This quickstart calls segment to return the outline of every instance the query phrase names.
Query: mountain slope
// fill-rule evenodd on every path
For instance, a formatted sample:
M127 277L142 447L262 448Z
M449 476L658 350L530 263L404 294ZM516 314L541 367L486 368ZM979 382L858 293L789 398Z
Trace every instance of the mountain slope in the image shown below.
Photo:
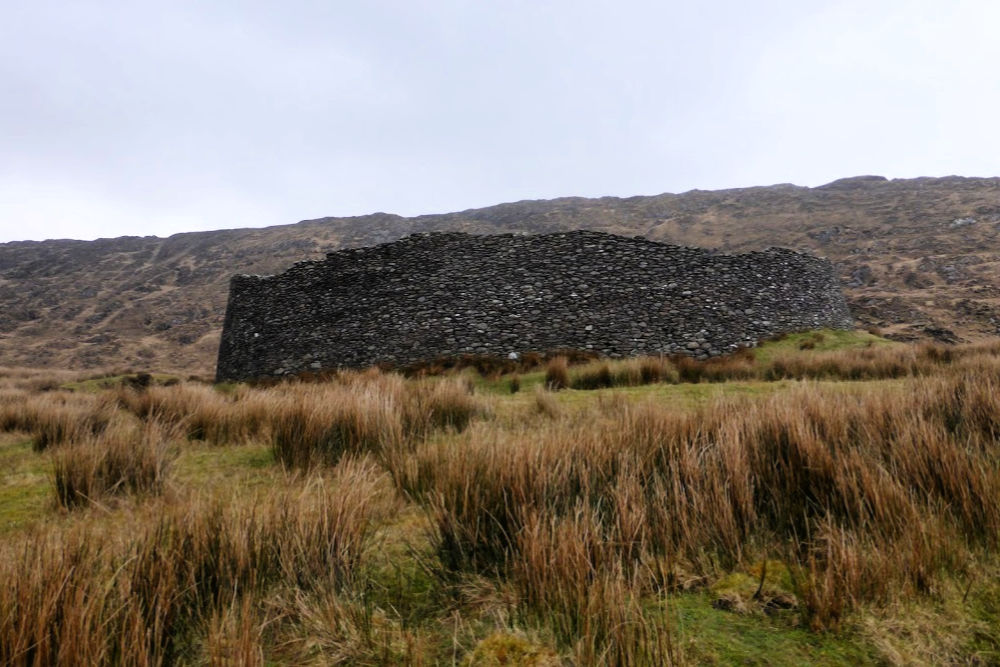
M88 242L62 240L0 244L0 365L77 367L132 366L211 374L232 273L275 273L302 259L315 259L332 250L387 241L418 231L459 230L475 233L540 232L585 228L737 252L778 245L825 255L836 263L853 311L861 325L878 326L899 337L928 337L976 339L997 334L1000 326L1000 178L929 178L889 180L867 176L840 180L814 189L788 185L624 198L567 198L513 203L454 213L407 218L386 214L314 220L276 227L181 234L166 238L126 237Z

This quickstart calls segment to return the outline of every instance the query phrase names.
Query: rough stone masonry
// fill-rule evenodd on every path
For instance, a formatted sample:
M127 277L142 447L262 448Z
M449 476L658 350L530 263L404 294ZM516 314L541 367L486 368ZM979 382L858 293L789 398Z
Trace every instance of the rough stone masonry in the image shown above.
M343 367L361 367L381 362L403 364L446 355L479 354L503 356L530 351L585 348L611 357L682 354L705 358L730 352L781 332L822 327L849 328L854 324L830 262L783 248L735 255L586 231L549 234L475 236L462 233L417 234L379 246L330 252L325 260L297 263L282 274L270 276L233 276L216 369L219 382Z

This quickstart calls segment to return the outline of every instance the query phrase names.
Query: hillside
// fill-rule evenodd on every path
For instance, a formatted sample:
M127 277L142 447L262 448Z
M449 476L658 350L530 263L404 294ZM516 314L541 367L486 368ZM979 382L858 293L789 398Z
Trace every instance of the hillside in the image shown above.
M350 218L326 218L275 227L180 234L168 238L126 237L87 242L62 240L0 244L0 364L80 368L111 366L149 367L207 374L213 370L230 275L237 273L275 273L300 260L320 258L327 251L384 242L421 230L459 230L473 233L542 232L584 228L729 251L744 251L778 245L815 253L835 261L853 313L861 325L879 327L894 337L975 340L996 335L1000 326L1000 258L996 249L1000 227L1000 178L929 178L889 180L868 176L840 180L814 189L788 185L624 198L573 198L519 202L454 213L406 218L382 213Z

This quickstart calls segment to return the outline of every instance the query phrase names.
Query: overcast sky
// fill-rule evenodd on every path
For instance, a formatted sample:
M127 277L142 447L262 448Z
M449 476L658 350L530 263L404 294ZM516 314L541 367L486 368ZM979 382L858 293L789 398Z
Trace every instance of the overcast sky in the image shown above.
M108 237L292 223L302 219L386 211L406 215L452 211L521 199L661 193L790 182L814 186L843 176L1000 175L1000 3L995 0L738 0L691 2L556 0L283 0L158 0L0 0L0 240Z

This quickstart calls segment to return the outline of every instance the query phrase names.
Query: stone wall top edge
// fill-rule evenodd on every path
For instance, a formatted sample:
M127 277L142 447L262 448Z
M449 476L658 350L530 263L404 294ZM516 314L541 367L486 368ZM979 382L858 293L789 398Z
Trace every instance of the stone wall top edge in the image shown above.
M388 247L403 247L417 244L422 241L437 240L468 241L472 243L487 239L494 241L505 239L516 239L520 240L535 239L540 240L573 237L598 239L636 244L680 251L695 252L708 259L729 257L734 258L746 258L783 256L828 263L828 259L788 248L775 246L760 250L741 253L728 253L714 249L665 243L638 236L627 236L592 230L570 230L540 234L532 234L517 232L483 235L457 231L417 232L398 239L370 246L343 249L327 253L325 259L300 261L295 263L283 272L276 274L239 274L232 277L233 282L264 282L280 278L287 273L306 270L324 265L332 259L367 255Z

